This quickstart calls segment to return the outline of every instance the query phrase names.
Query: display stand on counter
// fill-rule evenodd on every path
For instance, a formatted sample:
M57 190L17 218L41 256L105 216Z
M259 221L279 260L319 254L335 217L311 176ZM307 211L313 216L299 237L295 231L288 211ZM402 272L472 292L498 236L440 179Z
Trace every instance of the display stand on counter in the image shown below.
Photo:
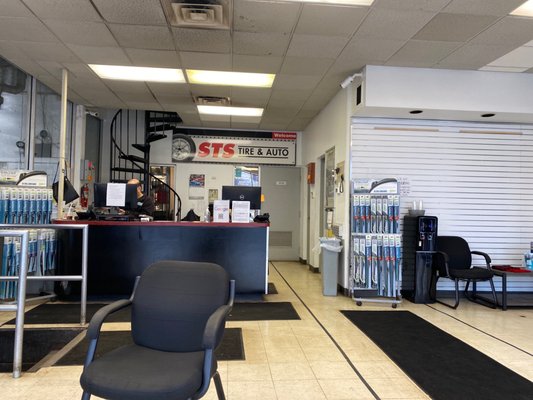
M400 198L398 188L398 182L394 179L385 179L380 181L362 180L352 181L351 211L351 247L350 290L357 305L361 305L365 302L390 303L394 309L401 301L400 289L401 285L402 240L399 227Z

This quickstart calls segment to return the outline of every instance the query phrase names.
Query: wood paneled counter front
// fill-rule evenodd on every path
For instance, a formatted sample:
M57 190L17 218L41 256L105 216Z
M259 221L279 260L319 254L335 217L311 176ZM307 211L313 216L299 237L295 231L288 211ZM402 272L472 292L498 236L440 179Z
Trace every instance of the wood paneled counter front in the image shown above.
M86 221L54 220L55 224L89 224L88 289L88 295L118 295L131 294L136 276L140 275L146 267L159 260L176 260L214 262L224 267L236 282L236 292L241 294L256 293L266 293L268 281L268 224L258 223L217 223L154 221L150 222L130 221L126 222L106 221ZM59 236L58 257L58 274L79 274L81 269L81 232L74 230L58 231ZM80 290L74 285L73 291Z

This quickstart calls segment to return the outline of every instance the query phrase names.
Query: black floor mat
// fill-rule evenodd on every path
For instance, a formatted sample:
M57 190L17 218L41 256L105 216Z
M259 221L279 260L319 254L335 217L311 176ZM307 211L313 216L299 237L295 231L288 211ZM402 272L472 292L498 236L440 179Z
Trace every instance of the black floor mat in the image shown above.
M533 383L470 346L419 317L407 311L341 311L345 316L389 356L411 379L434 400L467 399L499 400L504 399L533 399Z
M216 351L218 361L239 360L244 360L245 358L242 336L242 332L241 328L226 328L220 345ZM99 357L104 354L121 346L133 343L130 331L105 331L101 332L97 348L96 357ZM85 338L54 365L60 366L79 365L83 365L87 353L88 343Z
M251 303L235 303L232 311L227 321L275 320L287 320L300 319L296 311L290 302L255 302ZM80 319L80 305L73 303L45 303L25 313L25 325L40 324L72 324L79 323ZM129 307L110 315L105 322L131 322L131 313ZM86 310L87 320L88 322L95 312L106 304L104 303L89 303ZM16 320L12 319L5 324L14 324Z
M46 356L52 351L59 350L85 329L81 328L71 328L33 329L24 328L23 345L22 370L25 372ZM0 329L0 372L12 372L13 368L14 329Z

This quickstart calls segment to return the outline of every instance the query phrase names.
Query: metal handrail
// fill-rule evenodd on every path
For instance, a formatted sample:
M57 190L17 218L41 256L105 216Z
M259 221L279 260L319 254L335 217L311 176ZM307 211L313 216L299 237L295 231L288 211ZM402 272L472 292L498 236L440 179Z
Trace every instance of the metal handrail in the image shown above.
M13 370L13 378L19 378L21 374L23 342L24 315L26 300L26 280L58 281L81 281L81 298L80 325L84 325L86 321L87 287L88 232L88 225L71 224L51 225L22 225L0 224L0 237L22 237L20 272L18 276L0 276L0 281L18 281L18 292L15 304L0 304L0 311L16 311ZM82 229L82 275L27 276L28 268L28 253L29 231L33 229ZM50 296L40 296L30 300L35 300Z

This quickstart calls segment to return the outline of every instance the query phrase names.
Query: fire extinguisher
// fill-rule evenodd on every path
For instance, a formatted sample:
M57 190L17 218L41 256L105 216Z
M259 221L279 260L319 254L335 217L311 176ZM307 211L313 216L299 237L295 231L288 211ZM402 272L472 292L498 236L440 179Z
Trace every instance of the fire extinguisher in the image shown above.
M89 188L87 183L83 185L81 189L80 202L80 206L83 208L87 208L88 204L89 192Z

